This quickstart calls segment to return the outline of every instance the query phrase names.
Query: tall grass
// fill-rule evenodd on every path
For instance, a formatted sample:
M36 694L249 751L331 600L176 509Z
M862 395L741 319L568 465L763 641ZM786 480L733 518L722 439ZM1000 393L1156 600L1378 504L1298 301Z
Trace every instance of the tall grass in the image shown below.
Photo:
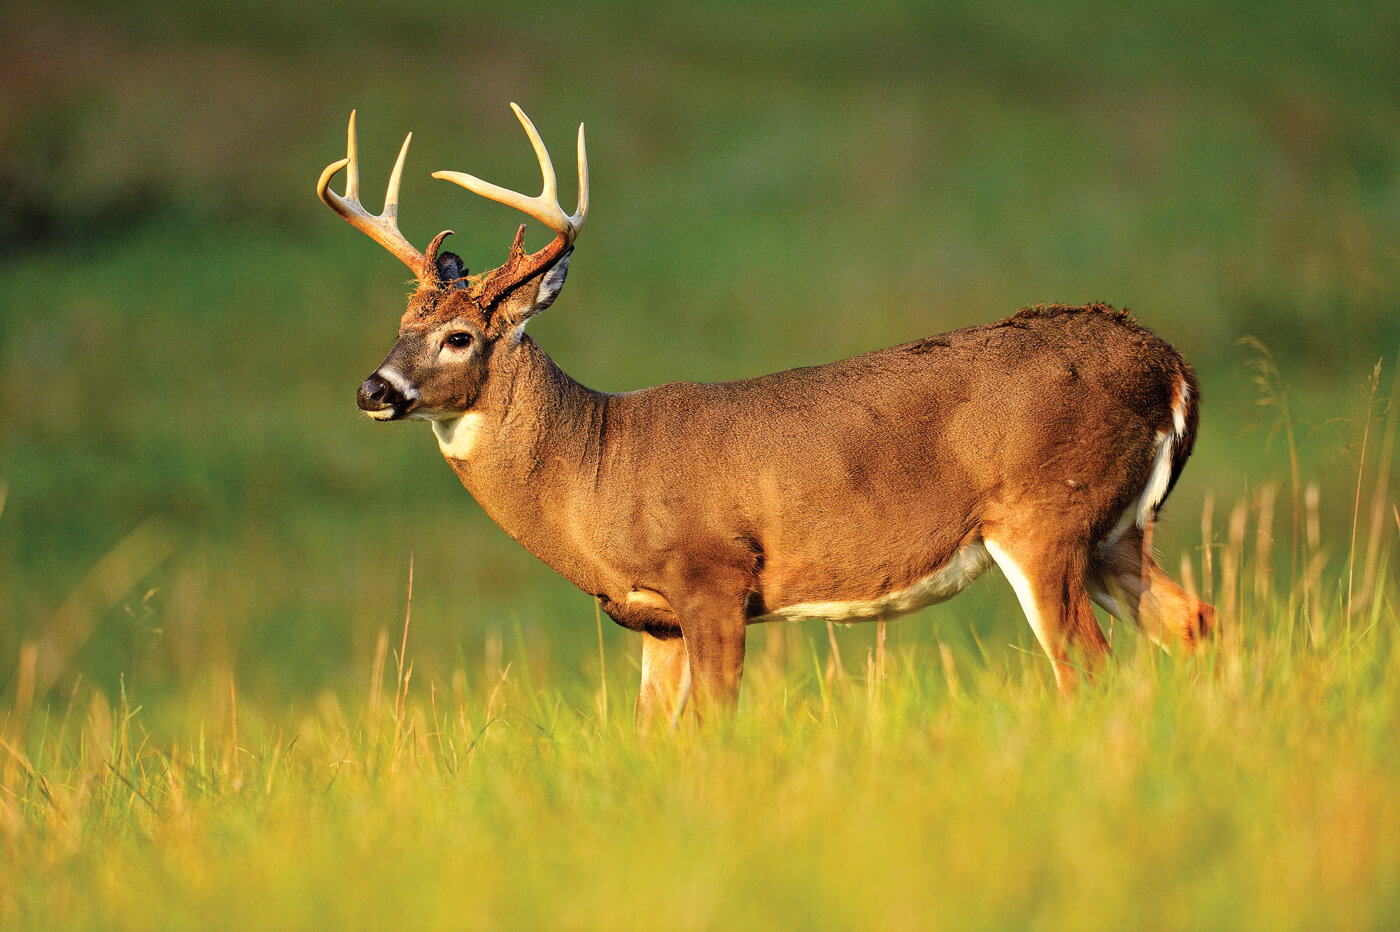
M671 927L795 926L1387 928L1400 921L1400 658L1392 538L1359 533L1359 551L1317 537L1315 496L1301 530L1303 565L1328 568L1294 580L1276 571L1275 492L1269 486L1231 507L1222 533L1207 512L1191 571L1221 603L1221 636L1213 650L1177 663L1117 631L1118 663L1073 702L1060 701L1043 658L996 645L911 643L884 656L874 624L838 641L818 626L756 628L742 710L732 722L645 741L633 737L624 702L602 705L596 678L538 676L524 647L460 665L442 680L414 679L411 581L401 628L384 627L362 691L324 692L306 709L270 706L242 696L233 680L191 693L182 726L155 736L133 696L78 685L64 701L5 715L0 752L0 924L27 928L224 926L619 927L664 920ZM602 669L614 695L635 696L635 668L616 656ZM1354 587L1342 568L1376 566L1369 585ZM1361 460L1357 467L1377 482L1384 469Z

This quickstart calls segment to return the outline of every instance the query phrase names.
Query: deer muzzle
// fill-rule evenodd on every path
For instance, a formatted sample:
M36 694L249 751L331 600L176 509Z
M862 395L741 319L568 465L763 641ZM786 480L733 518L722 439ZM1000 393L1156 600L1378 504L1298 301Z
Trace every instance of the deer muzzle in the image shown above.
M377 370L361 384L357 393L357 406L377 420L393 420L404 416L411 403L411 399Z

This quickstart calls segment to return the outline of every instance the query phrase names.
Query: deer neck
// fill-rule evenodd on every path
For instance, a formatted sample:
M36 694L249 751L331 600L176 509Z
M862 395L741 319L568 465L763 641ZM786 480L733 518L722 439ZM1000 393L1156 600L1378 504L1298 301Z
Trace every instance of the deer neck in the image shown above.
M565 374L532 339L526 336L494 368L474 408L459 417L432 422L442 453L463 484L492 519L513 538L575 584L593 592L593 571L582 553L578 515L592 489L591 477L596 473L606 396L586 388Z

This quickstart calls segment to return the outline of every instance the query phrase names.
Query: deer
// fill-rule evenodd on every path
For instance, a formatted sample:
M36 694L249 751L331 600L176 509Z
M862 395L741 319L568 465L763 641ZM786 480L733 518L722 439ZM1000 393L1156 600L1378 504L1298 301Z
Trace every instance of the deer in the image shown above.
M447 463L490 518L514 540L597 602L616 623L641 635L641 677L635 721L677 720L689 706L701 720L733 709L739 695L749 625L818 618L843 623L892 618L953 597L995 564L1007 580L1066 697L1112 655L1091 604L1130 623L1167 651L1190 655L1214 629L1214 608L1175 583L1153 559L1152 529L1195 444L1200 394L1194 371L1173 346L1109 304L1039 304L1002 319L820 365L718 383L674 382L617 395L590 390L566 375L524 329L559 296L590 201L584 125L577 136L579 198L575 213L564 213L550 156L532 121L512 102L538 161L544 189L533 198L455 170L431 174L542 222L555 238L527 255L522 223L502 265L474 276L442 243L452 230L441 231L420 253L398 229L398 197L411 132L399 150L379 216L361 205L355 112L350 113L346 157L325 167L316 194L332 210L404 262L416 278L393 348L357 391L357 407L377 421L427 420ZM344 196L328 186L345 169Z

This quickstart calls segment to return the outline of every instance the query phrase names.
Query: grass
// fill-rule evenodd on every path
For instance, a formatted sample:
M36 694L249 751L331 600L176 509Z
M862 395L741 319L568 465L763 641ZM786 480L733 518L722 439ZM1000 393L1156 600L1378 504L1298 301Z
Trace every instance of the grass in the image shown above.
M1112 11L1097 3L640 4L630 0L470 11L437 0L316 10L308 3L15 1L0 9L0 745L0 927L500 926L1395 927L1397 917L1397 502L1394 476L1400 339L1400 67L1393 8L1371 3L1169 3ZM1113 629L1118 665L1074 703L1061 703L1007 585L994 573L950 603L890 626L887 656L877 663L873 627L756 630L741 713L730 726L642 744L630 732L637 644L494 527L458 486L425 431L369 424L350 407L355 385L387 352L406 289L398 263L331 216L310 193L357 107L370 208L404 133L415 131L402 197L404 232L420 245L445 226L475 272L503 256L516 217L428 180L431 169L463 169L517 188L536 184L529 149L505 105L527 108L561 164L576 121L587 121L594 203L564 295L530 330L570 374L599 389L755 375L987 321L1034 302L1112 300L1179 347L1203 384L1202 433L1157 538L1165 564L1214 600L1230 623L1216 653L1179 665Z
M9 720L0 769L0 922L25 928L218 926L625 927L665 919L671 926L1047 928L1195 927L1388 928L1400 918L1400 711L1395 578L1386 573L1350 621L1341 579L1325 584L1312 609L1300 589L1276 589L1260 574L1255 524L1221 542L1217 591L1238 593L1218 648L1192 662L1174 663L1117 632L1120 663L1072 703L1059 700L1040 656L965 643L897 648L877 677L871 625L843 640L845 673L837 673L818 625L756 632L744 705L734 722L669 738L637 741L621 701L602 714L600 684L581 677L542 678L519 651L456 669L445 682L413 677L412 625L380 640L365 693L324 692L305 708L258 704L228 680L189 695L185 722L158 736L131 697L82 688L28 722ZM611 658L613 694L636 689Z

